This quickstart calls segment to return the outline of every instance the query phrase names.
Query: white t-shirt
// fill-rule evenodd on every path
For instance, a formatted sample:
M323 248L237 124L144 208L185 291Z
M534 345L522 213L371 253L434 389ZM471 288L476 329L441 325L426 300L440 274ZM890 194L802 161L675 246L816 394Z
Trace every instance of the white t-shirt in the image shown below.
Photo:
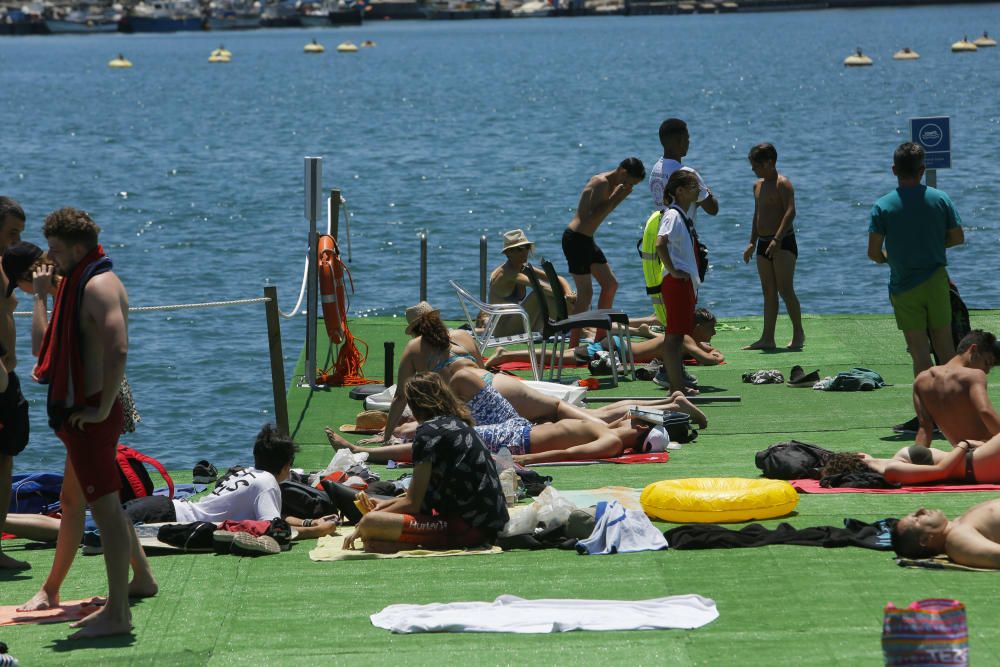
M682 217L679 207L671 206L663 213L657 237L666 236L668 239L668 253L675 269L686 273L690 277L695 295L697 294L700 283L697 261L694 250L692 238ZM669 275L666 267L664 267L663 276Z
M679 161L661 157L651 170L649 182L651 191L656 208L663 210L663 193L670 176L679 169L683 169L692 172L697 178L700 191L696 202L703 202L710 194L707 186L696 170L682 165ZM696 203L690 206L688 212L689 219L696 222L697 207Z
M227 520L239 521L244 520L269 520L280 517L281 499L280 487L275 477L269 472L248 468L232 475L210 494L194 502L183 500L173 500L178 523L188 523L197 521L220 522Z

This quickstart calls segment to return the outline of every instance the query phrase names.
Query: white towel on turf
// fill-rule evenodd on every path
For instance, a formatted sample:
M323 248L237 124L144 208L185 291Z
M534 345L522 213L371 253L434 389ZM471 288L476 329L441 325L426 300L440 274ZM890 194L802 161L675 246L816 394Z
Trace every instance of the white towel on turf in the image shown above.
M461 602L420 605L404 604L391 605L370 617L373 625L397 633L440 632L480 632L547 633L586 630L606 631L698 628L715 620L719 615L713 600L692 594L635 601L616 600L548 599L530 600L510 595L502 595L493 602Z
M577 543L576 548L580 554L589 555L624 553L666 549L668 545L662 533L654 527L642 510L626 510L617 500L598 503L594 530L588 538Z

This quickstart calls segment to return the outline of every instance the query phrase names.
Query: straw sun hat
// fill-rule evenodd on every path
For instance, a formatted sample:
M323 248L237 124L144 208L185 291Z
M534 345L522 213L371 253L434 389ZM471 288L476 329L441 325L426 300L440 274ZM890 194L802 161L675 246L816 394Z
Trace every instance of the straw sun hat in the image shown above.
M345 424L340 427L341 432L369 434L381 432L385 427L387 423L387 414L383 412L375 410L367 410L357 414L354 424Z
M405 331L408 335L412 333L412 327L416 320L422 316L432 313L440 313L439 309L433 308L427 301L422 301L406 309L405 314L407 322L407 326Z
M501 252L506 253L507 251L517 247L535 245L526 236L523 230L519 229L508 231L503 234L503 247Z

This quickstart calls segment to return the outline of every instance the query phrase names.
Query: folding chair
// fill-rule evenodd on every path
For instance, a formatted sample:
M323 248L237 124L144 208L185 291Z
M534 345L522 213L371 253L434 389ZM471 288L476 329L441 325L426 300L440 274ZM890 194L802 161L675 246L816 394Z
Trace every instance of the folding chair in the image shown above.
M455 281L451 279L450 285L456 291L472 336L473 336L481 353L485 353L490 347L527 343L534 380L542 380L542 371L535 354L534 343L542 338L541 334L532 331L529 315L521 305L513 303L489 304L483 302L474 296ZM503 316L512 316L519 317L523 324L523 334L510 336L494 336L494 331ZM487 315L486 323L481 331L477 330L476 323L480 311Z
M624 348L625 358L622 360L622 351L614 342L613 332L609 329L608 334L611 342L608 347L612 352L612 361L617 357L621 361L626 372L631 374L631 379L636 381L636 374L635 361L629 332L630 324L628 315L623 311L615 309L592 309L572 317L577 317L581 315L605 315L613 323L618 325L620 343ZM554 266L551 262L543 258L541 264L553 292L557 308L556 318L563 319L570 317L566 304L565 293Z

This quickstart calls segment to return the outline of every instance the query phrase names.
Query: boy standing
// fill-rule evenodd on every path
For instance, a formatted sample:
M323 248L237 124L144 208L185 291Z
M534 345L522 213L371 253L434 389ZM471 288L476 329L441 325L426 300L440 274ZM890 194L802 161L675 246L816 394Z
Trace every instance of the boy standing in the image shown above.
M749 244L742 255L746 264L755 253L756 263L764 299L764 327L760 338L755 342L742 348L746 350L772 349L776 347L774 338L778 309L778 296L783 300L793 328L792 339L786 348L797 349L803 347L805 338L801 320L800 304L792 286L797 256L797 246L793 225L795 214L794 189L789 179L776 170L777 151L772 144L764 143L752 148L749 155L752 170L758 178L754 186L755 207Z

